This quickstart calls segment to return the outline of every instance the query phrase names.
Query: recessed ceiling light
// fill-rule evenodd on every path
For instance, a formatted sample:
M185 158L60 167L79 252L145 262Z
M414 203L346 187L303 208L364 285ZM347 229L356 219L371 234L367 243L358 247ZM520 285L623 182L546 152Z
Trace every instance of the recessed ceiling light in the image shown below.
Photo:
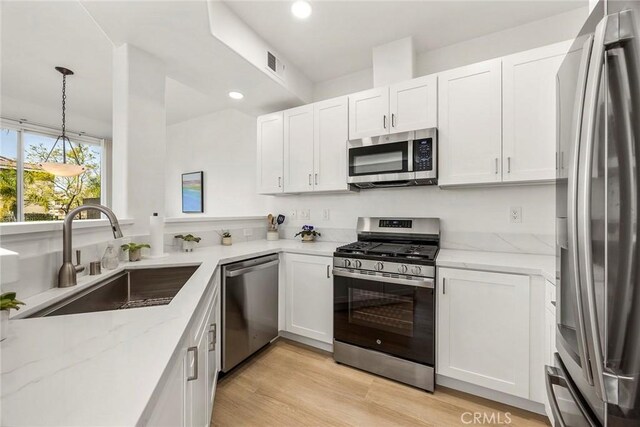
M228 94L230 98L238 100L242 99L244 96L242 93L234 91L232 91Z
M310 16L312 12L312 8L310 4L306 1L302 0L298 0L293 3L291 7L291 11L294 16L300 19L305 19Z

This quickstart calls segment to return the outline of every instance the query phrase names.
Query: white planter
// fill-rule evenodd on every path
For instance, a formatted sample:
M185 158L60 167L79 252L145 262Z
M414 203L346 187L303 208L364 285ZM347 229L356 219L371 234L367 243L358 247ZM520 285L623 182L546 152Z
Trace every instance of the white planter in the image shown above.
M4 340L7 337L9 328L9 311L7 310L0 310L0 341Z
M222 245L228 246L232 245L232 237L223 237L222 240Z
M182 243L182 248L184 252L191 252L194 250L196 243L195 241L187 241L183 240Z

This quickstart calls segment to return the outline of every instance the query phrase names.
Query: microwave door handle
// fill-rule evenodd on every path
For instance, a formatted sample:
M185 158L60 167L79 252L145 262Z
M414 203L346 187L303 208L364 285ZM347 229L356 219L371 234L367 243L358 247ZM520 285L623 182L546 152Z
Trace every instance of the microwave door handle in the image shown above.
M571 160L567 177L567 231L570 268L574 283L563 284L566 286L576 286L575 301L577 323L577 343L583 376L589 384L593 385L592 373L588 366L589 357L587 349L586 327L584 321L583 305L581 292L577 234L577 197L579 184L578 179L580 144L580 135L585 92L589 66L589 61L593 44L593 36L589 36L583 45L581 60L581 64L578 75L579 82L576 106L579 113L575 115L576 119L574 125L574 138L572 147L570 148Z

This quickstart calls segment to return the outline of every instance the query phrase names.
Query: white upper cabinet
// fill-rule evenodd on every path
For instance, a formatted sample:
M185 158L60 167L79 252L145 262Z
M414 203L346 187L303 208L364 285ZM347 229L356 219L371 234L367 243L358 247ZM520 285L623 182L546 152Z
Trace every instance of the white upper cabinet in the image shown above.
M314 191L329 191L348 190L347 177L348 104L348 98L345 96L313 104L314 129L314 175L313 179Z
M439 128L439 176L438 180L440 185L450 185L492 183L501 181L502 116L501 107L501 59L496 59L467 66L444 72L438 76L439 90L439 112L438 116Z
M389 115L389 88L386 86L357 93L349 96L349 140L358 139L388 134L391 126Z
M313 104L303 106L284 111L284 192L304 192L313 190L314 162L314 111Z
M524 398L529 398L530 363L530 306L529 302L530 282L529 276L443 268L438 268L439 287L437 301L437 370L438 374Z
M258 117L257 122L257 185L258 193L265 194L283 193L283 148L284 144L283 125L283 112L279 112Z
M503 181L555 180L556 175L556 74L565 54L570 47L570 43L564 42L508 56L503 59Z
M436 75L430 75L391 85L389 88L391 129L391 133L402 132L437 127L437 82L438 80Z

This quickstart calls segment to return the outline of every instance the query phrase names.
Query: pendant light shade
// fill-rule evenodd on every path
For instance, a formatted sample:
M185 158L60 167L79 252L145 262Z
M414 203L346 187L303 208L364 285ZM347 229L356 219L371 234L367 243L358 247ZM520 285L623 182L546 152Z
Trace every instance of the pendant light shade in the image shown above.
M77 154L70 140L66 135L66 76L75 74L72 71L63 67L55 67L55 69L63 75L62 96L62 135L59 136L43 162L38 164L43 170L56 176L67 177L72 177L80 175L86 171L86 167L80 164ZM49 159L59 142L62 142L62 162L50 162ZM73 155L73 159L75 163L71 163L71 158L67 163L67 143Z

